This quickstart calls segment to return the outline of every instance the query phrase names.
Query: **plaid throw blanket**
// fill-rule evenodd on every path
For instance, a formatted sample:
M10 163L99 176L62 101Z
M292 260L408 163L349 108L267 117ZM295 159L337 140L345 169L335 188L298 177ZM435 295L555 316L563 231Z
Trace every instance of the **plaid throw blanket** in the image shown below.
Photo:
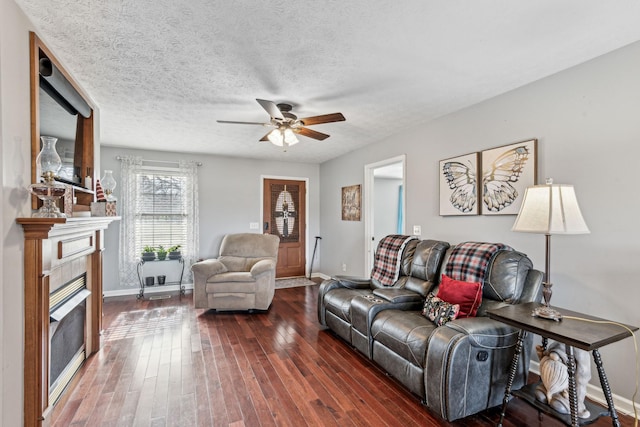
M445 274L453 279L468 282L477 282L483 284L488 264L493 257L499 252L505 250L513 250L509 246L499 243L487 243L465 242L459 244L453 249L451 253L445 269Z
M374 259L374 264L371 276L372 279L377 281L384 286L390 286L394 284L398 278L401 262L401 255L407 243L414 239L418 239L414 236L398 235L388 235L381 239L377 247Z

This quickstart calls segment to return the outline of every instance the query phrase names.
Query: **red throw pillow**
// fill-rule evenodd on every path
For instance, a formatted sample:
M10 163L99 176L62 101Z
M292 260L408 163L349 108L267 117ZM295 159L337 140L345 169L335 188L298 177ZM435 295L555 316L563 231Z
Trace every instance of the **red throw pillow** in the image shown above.
M475 317L478 309L482 301L482 285L477 282L466 282L453 279L443 274L438 292L437 297L452 304L460 304L460 310L457 318Z

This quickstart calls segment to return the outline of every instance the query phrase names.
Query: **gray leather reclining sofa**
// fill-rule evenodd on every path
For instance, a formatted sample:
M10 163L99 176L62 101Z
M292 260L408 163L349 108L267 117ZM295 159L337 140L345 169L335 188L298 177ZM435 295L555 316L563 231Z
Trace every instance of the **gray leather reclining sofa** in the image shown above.
M462 418L500 404L504 396L504 390L517 339L517 330L487 317L485 311L510 304L540 301L543 274L533 268L532 263L526 255L514 250L500 251L489 263L483 286L482 302L476 317L454 320L438 327L421 313L428 292L436 292L450 249L449 243L432 240L411 240L402 251L399 278L390 288L382 286L374 280L338 276L324 281L319 287L318 308L318 321L378 365L412 392L420 397L427 407L448 421ZM525 342L513 387L517 388L526 384L533 338L529 335Z

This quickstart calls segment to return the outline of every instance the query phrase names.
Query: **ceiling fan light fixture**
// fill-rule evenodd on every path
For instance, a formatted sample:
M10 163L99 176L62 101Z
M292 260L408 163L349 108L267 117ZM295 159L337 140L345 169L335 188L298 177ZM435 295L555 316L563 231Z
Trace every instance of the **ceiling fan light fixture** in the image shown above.
M288 127L280 127L273 130L268 134L267 139L274 145L279 147L283 147L284 145L289 146L297 144L299 141L296 136L292 129Z
M290 146L298 143L299 141L291 128L287 128L283 130L284 142L288 144Z
M281 147L283 146L283 142L284 140L283 135L280 130L281 129L274 129L268 134L267 139L274 145Z

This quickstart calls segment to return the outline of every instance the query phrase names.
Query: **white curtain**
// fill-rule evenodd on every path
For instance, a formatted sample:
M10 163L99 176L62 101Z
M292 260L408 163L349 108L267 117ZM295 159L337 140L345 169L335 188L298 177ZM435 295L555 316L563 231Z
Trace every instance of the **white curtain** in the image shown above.
M145 166L142 158L135 156L121 156L121 178L122 184L121 197L119 202L122 220L120 230L120 257L119 261L120 281L121 286L137 288L140 284L137 272L140 253L136 248L136 230L137 216L141 211L141 200L138 196L141 191L141 175L149 171L149 167ZM184 269L183 283L192 283L191 265L197 261L199 248L199 215L197 162L189 161L180 161L178 165L178 174L186 177L185 193L186 199L187 230L186 245L181 250L185 264Z
M120 158L121 162L121 176L122 186L119 204L121 205L120 246L120 257L119 261L120 281L120 285L124 287L138 287L140 284L137 273L137 267L139 254L135 251L135 234L136 218L135 214L139 209L137 210L139 186L138 180L142 169L142 158L135 156L124 156Z
M186 201L187 209L187 235L186 252L182 254L185 262L185 269L183 283L193 283L191 269L191 265L197 261L199 256L199 204L198 197L199 193L198 182L198 163L193 161L181 161L179 163L179 169L180 173L187 177L185 190L187 199Z

